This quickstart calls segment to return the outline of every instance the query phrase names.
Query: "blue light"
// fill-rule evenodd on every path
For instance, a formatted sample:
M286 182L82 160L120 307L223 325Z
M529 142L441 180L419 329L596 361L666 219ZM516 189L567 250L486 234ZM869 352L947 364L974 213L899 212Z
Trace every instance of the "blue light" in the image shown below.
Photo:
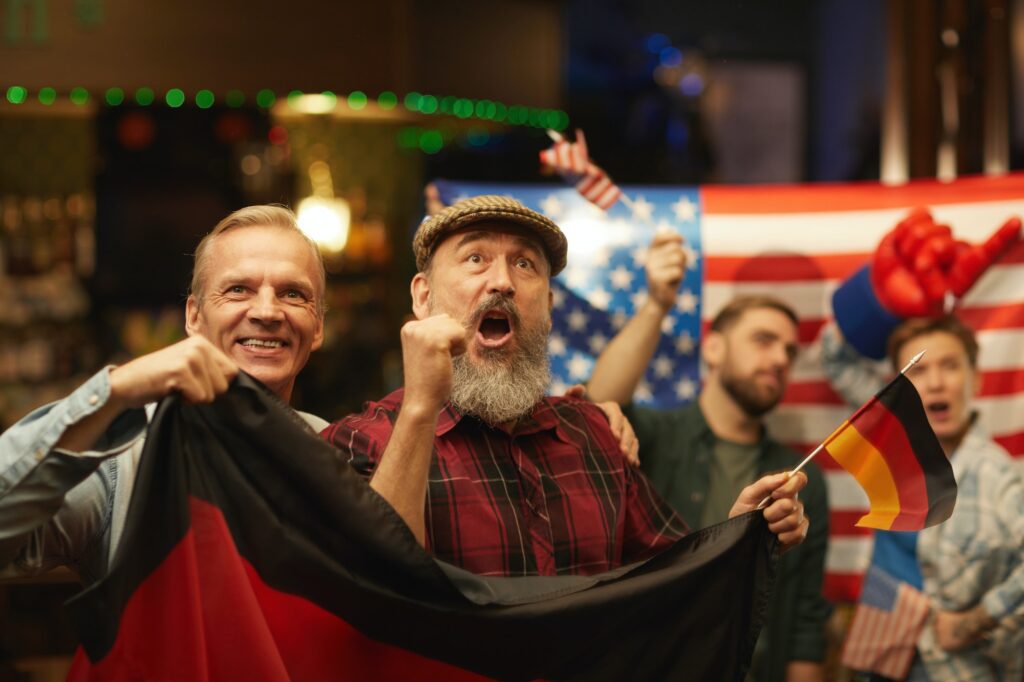
M681 79L678 86L682 94L691 97L695 97L701 94L704 88L704 83L702 77L696 73L689 73Z
M659 54L662 50L670 45L670 41L666 35L659 33L649 34L645 40L645 46L648 52L652 54Z
M659 51L659 60L662 65L668 67L672 67L679 66L682 61L682 54L680 50L674 47L668 46Z

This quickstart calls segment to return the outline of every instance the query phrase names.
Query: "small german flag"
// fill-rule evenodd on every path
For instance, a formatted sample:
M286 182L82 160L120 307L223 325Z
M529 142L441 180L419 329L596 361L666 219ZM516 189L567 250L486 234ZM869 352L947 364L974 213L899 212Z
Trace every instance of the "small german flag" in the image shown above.
M875 396L859 409L827 438L823 445L836 462L854 477L867 494L870 502L870 511L857 521L858 526L887 530L912 531L935 525L949 518L956 503L957 487L950 463L929 424L920 398L912 383L901 372Z

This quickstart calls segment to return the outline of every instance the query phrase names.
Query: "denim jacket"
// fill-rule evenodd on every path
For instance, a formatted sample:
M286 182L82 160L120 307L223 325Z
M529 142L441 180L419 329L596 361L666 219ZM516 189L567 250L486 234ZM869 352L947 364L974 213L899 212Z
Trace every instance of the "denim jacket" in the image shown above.
M0 436L0 576L33 574L64 564L77 571L85 585L103 576L120 538L128 508L136 470L143 448L147 423L156 405L128 410L120 414L88 452L73 453L54 447L67 428L101 408L110 397L110 367L97 373L67 397L33 411ZM327 425L325 420L299 412L314 430Z

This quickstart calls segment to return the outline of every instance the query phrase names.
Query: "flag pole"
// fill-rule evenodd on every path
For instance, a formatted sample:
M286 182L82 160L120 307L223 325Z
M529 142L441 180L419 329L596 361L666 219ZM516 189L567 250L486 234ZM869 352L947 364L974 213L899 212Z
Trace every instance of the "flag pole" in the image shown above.
M789 476L791 477L800 471L808 463L825 448L830 441L831 437L827 439L819 445L796 466L793 470L789 472ZM915 355L899 372L900 375L904 374L915 364L920 361L926 350L926 348ZM851 422L876 398L874 396L857 410L847 421ZM771 498L768 496L759 504L758 509L764 508Z

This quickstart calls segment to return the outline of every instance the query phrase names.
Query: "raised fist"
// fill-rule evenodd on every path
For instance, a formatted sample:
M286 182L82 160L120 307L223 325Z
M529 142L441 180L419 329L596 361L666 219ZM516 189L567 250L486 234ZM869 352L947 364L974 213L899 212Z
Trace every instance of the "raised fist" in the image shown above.
M936 224L927 209L919 208L913 211L882 239L873 257L870 276L872 287L881 304L892 313L901 317L936 316L944 312L947 295L962 297L991 264L1019 239L1022 224L1018 217L1011 217L981 245L973 245L961 240L955 240L949 226Z

